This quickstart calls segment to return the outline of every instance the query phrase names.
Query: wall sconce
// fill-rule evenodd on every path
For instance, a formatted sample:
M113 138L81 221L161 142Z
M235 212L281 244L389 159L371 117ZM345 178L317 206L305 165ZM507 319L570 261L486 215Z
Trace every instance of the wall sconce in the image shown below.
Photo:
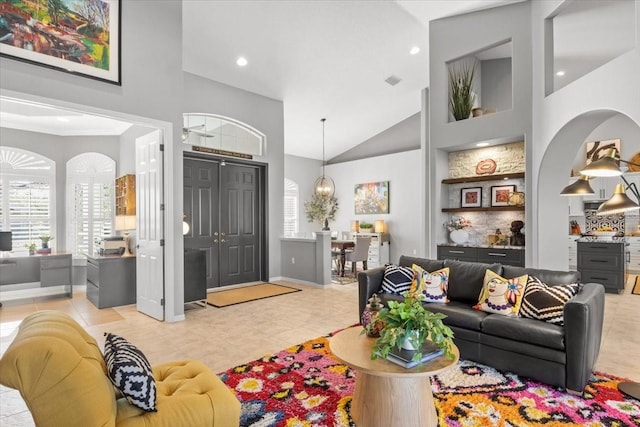
M374 231L377 233L381 233L385 232L385 224L384 220L376 220L374 224Z

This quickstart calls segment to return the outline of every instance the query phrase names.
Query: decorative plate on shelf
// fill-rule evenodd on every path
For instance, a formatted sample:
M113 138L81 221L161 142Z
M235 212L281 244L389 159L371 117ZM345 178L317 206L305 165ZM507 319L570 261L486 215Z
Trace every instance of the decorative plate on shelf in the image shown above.
M640 164L640 152L637 152L636 154L629 159L629 161L633 163ZM627 169L631 172L640 172L640 166L637 166L629 164Z
M495 172L497 166L495 160L491 159L484 159L479 162L476 166L476 174L480 175L487 174L491 174Z

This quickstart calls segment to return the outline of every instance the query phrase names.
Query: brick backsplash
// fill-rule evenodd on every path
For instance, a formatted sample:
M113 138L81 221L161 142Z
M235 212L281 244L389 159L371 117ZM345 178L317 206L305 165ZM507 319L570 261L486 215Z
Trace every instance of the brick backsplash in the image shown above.
M503 212L469 212L462 215L458 214L450 215L449 218L456 217L463 217L471 221L471 227L467 229L470 236L468 244L476 244L480 245L487 244L487 235L495 233L496 229L500 229L501 233L506 236L510 235L511 222L519 220L524 222L524 211L505 211ZM524 231L526 237L526 222Z
M463 177L476 176L476 166L481 160L490 159L496 161L496 169L494 174L501 174L525 171L524 142L517 142L506 144L493 146L484 148L452 152L448 155L449 178L459 178Z

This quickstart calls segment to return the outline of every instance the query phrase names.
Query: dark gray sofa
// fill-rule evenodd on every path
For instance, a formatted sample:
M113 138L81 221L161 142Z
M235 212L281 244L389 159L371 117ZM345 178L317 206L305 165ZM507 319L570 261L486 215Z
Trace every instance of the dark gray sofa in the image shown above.
M472 308L477 301L487 268L508 279L528 273L536 276L549 285L554 285L579 282L579 271L566 272L517 267L499 264L487 264L448 260L431 260L420 258L401 256L399 262L401 266L419 265L430 272L445 267L450 267L448 294L449 304L428 304L428 310L448 315L444 322L454 331L454 338L462 359L477 361L503 371L508 371L581 394L590 377L599 352L604 314L604 288L601 284L591 283L584 284L577 295L566 304L564 310L564 327L537 320L486 313ZM359 319L372 293L378 293L383 301L402 300L402 296L384 293L381 288L384 271L383 267L359 273Z

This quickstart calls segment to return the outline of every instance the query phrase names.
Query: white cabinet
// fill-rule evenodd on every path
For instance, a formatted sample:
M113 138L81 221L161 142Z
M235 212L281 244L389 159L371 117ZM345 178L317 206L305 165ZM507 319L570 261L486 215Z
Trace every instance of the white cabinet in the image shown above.
M633 172L624 174L625 179L631 184L634 184L636 189L640 192L640 172ZM638 217L640 214L640 210L635 210L629 211L624 214L627 216L631 216ZM627 196L633 201L640 204L640 201L636 199L632 192L629 190L627 190Z
M387 233L353 233L354 240L356 236L371 237L371 243L369 249L369 254L367 262L367 266L369 269L383 266L389 263L389 255L390 235Z
M626 237L626 241L630 244L626 248L629 253L627 260L628 262L628 272L634 274L640 274L640 237Z
M609 199L613 195L615 188L618 183L623 183L621 179L617 177L599 177L591 179L589 182L591 186L594 191L594 195L585 195L582 200L589 201L593 201L595 200L600 201L604 201Z
M576 235L569 235L568 240L568 246L569 250L568 255L568 262L569 270L577 270L577 240L582 236Z
M566 196L568 200L569 208L569 216L584 216L584 206L583 197L579 196L571 195L573 196ZM578 178L572 178L568 184L573 184Z

